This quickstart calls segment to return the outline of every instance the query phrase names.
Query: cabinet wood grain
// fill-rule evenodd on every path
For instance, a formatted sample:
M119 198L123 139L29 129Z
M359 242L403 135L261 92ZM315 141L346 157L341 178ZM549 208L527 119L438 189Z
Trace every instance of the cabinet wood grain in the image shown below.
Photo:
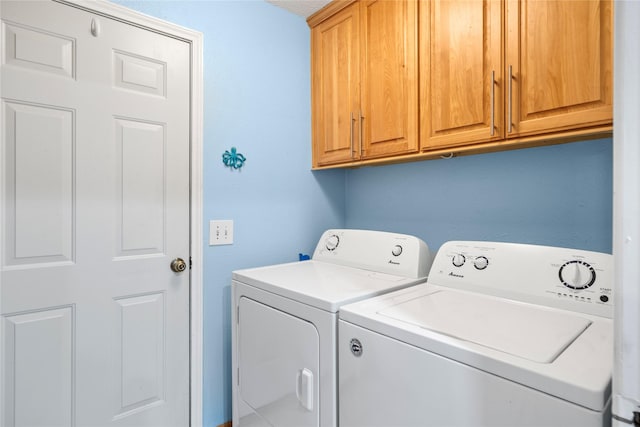
M421 145L423 149L429 149L498 140L504 138L503 77L503 2L499 0L470 0L466 1L435 0L420 2L420 67Z
M611 134L613 117L613 1L606 0L336 0L308 19L312 42L312 120L313 168L346 167L436 158L444 154L469 154L566 142Z
M312 29L312 120L313 164L317 166L346 162L354 159L356 140L360 137L356 132L356 124L352 116L360 110L359 83L359 22L359 3L354 3L321 22Z
M316 15L308 21L314 23L311 33L312 45L312 117L313 167L414 152L418 152L418 109L417 0L363 0L339 7L338 11L327 17Z
M506 112L511 119L511 130L507 129L507 137L530 135L604 124L612 123L612 71L613 67L612 44L612 1L575 1L508 0L507 7L506 65L512 69L511 93L506 105L511 104L511 110Z
M390 1L386 0L367 0L361 2L362 25L361 82L362 138L363 144L360 158L368 158L414 152L418 151L418 91L417 80L418 74L417 51L417 2L413 0Z

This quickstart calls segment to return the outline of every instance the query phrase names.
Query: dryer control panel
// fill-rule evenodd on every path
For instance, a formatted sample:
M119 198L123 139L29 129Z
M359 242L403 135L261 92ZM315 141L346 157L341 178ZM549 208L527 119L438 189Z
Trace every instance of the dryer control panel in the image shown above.
M395 233L366 230L344 229L331 229L324 232L317 245L313 255L313 259L378 272L413 278L422 278L426 277L432 264L433 257L426 243L422 240L414 236Z
M463 241L452 241L444 244L437 253L429 276L428 283L479 292L520 301L546 305L611 318L613 314L613 257L609 254L574 249L522 244L495 242Z

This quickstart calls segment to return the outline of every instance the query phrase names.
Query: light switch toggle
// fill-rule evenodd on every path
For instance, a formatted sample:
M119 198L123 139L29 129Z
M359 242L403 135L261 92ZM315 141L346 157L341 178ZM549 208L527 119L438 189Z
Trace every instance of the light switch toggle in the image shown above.
M209 229L210 233L209 244L210 246L215 245L228 245L233 244L233 220L211 220Z

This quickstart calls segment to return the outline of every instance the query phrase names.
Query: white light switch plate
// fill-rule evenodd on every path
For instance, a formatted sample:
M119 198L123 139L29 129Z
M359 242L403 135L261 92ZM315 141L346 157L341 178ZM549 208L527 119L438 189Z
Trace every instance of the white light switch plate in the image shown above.
M210 228L209 245L228 245L233 244L233 220L210 220Z

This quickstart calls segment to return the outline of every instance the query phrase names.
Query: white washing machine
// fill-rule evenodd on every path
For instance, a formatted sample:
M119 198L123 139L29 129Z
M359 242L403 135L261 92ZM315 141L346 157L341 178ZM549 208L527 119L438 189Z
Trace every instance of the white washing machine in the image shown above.
M339 421L341 427L410 426L525 426L590 427L611 425L611 382L613 358L612 297L613 257L608 254L552 247L486 242L448 242L438 251L426 283L340 308L339 326L339 386L340 402Z
M232 272L232 352L233 426L337 426L337 332L338 310L343 305L423 282L431 265L432 256L426 244L416 237L399 234L361 230L328 230L321 237L311 260Z

